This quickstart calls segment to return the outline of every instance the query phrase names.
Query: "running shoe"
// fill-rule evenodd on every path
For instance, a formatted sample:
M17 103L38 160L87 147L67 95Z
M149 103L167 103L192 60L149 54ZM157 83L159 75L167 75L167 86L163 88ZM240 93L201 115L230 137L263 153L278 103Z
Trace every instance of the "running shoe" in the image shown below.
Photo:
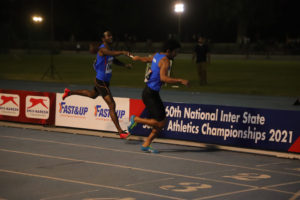
M126 139L131 135L125 131L121 132L123 133L118 134L121 139Z
M133 115L132 115L130 119L130 125L128 127L128 132L131 133L132 133L132 129L138 124L134 121L134 118L137 116Z
M159 151L155 149L154 149L150 146L147 147L141 146L141 150L144 152L151 153L155 153L155 154L159 153Z
M70 90L67 88L65 88L64 93L62 97L63 101L68 95L69 97Z

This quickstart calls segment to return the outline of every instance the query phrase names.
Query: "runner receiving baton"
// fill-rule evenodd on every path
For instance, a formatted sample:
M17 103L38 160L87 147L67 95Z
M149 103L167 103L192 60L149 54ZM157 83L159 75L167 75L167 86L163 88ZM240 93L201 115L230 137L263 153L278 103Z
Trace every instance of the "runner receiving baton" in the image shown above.
M94 64L94 68L96 72L96 76L95 85L93 90L77 90L71 91L66 88L63 95L63 101L67 97L73 95L79 95L89 97L94 99L100 95L102 96L104 100L107 104L109 108L109 113L112 120L114 124L117 129L119 136L123 139L127 137L129 133L127 133L121 129L117 115L115 110L116 106L115 102L110 90L109 85L110 80L112 75L112 71L111 67L112 63L129 68L133 66L130 64L124 64L114 57L116 56L123 55L130 56L129 52L125 51L115 51L111 50L112 39L112 35L110 31L105 31L102 36L102 43L99 48L96 59Z
M141 147L141 150L145 152L158 153L158 151L154 149L150 146L154 138L156 138L160 131L162 130L166 123L166 115L164 106L159 94L159 92L163 83L177 84L179 83L187 86L189 81L184 79L178 78L173 78L168 75L168 70L170 66L170 60L173 60L176 56L181 45L175 40L168 40L164 45L163 52L156 53L154 56L148 57L144 57L134 56L130 55L134 61L152 62L151 67L147 73L146 78L146 85L143 91L142 95L142 99L151 118L141 118L137 116L132 115L130 119L130 124L128 128L129 133L131 133L133 128L135 127L137 123L140 123L148 125L152 127L152 131L145 141Z

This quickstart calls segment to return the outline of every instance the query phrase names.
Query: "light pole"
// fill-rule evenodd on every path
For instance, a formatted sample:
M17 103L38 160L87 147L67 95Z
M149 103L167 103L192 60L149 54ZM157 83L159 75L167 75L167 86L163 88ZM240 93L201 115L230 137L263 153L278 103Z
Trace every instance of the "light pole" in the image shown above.
M41 78L43 80L48 73L49 71L50 73L50 77L51 79L55 79L55 74L57 74L58 78L62 80L61 76L59 74L56 70L56 69L54 65L54 53L55 49L54 38L54 0L51 0L50 21L51 39L50 43L51 48L50 49L50 65L46 71Z
M28 42L27 40L28 46L28 51L29 55L31 52L32 44L33 40L32 42L33 32L34 32L33 29L37 27L42 25L43 21L43 17L40 15L34 14L36 15L32 15L31 18L30 23L28 25ZM34 25L31 24L33 23Z
M181 15L184 11L184 3L180 1L180 2L175 3L174 8L175 13L179 14L178 15L178 39L181 40Z

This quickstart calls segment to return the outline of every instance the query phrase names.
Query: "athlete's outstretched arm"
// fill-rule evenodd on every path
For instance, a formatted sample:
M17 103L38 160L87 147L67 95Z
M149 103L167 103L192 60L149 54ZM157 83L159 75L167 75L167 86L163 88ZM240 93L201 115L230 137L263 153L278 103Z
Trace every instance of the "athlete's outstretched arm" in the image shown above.
M137 61L139 61L147 63L152 62L153 58L153 56L147 57L133 56L132 55L132 60Z
M104 55L111 56L115 56L124 55L128 56L131 54L127 51L117 51L109 50L108 48L104 47L105 48L101 48L98 52L99 55L102 56L106 56Z
M160 71L160 77L161 81L165 82L166 83L174 84L178 83L182 84L186 86L188 85L188 80L183 79L179 78L173 78L169 76L168 75L168 70L170 63L169 59L168 59L165 57L161 59L159 63Z

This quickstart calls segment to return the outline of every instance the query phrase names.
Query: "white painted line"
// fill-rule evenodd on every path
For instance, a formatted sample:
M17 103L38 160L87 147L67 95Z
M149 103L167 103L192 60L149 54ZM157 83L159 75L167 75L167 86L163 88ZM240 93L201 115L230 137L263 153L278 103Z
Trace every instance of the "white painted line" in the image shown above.
M73 196L83 194L94 192L100 191L98 190L87 190L89 191L85 191L74 193L66 194L49 197L39 199L42 200L46 200L55 199L59 198L59 199L61 198Z
M0 149L0 151L6 152L19 154L33 156L46 158L73 161L81 162L89 164L101 165L105 166L121 168L145 172L149 173L160 174L178 177L200 180L204 180L213 182L224 183L228 184L241 186L245 187L256 188L257 186L250 185L237 183L233 182L220 180L214 179L204 178L186 175L178 174L169 172L165 172L156 170L146 169L133 167L129 166L113 164L101 162L84 160L70 158L58 156L54 156L50 155L33 153L28 152L24 152L6 149Z
M191 159L187 158L184 158L176 156L170 156L159 154L146 154L143 152L131 151L114 149L95 146L76 144L70 143L60 142L49 140L45 140L30 138L26 138L10 136L1 136L0 134L0 137L5 138L9 138L19 140L26 140L40 142L58 144L72 146L87 148L98 149L123 153L127 153L138 154L145 156L145 155L149 156L160 157L171 159L186 161L192 162L209 164L214 165L224 166L232 168L238 168L252 170L264 172L268 172L272 173L289 175L298 176L300 177L300 173L295 173L280 171L265 169L250 167L238 165L221 163L209 161Z
M289 194L290 195L294 195L294 193L292 192L285 191L277 189L262 187L259 189L270 191L282 193Z
M41 178L46 179L63 182L74 183L78 184L91 186L103 188L108 189L117 190L122 191L135 193L152 196L170 199L178 200L182 200L184 199L180 198L169 196L152 193L135 190L130 189L126 189L119 187L105 185L92 183L85 182L76 180L60 178L58 177L53 177L35 174L22 172L8 170L4 169L0 169L0 172L14 174L26 176Z
M214 171L201 173L195 174L198 175L202 175L213 174L227 172L231 171L235 171L237 169L233 169L229 170L224 170Z
M300 190L294 194L289 200L296 200L298 196L299 198L300 195Z
M290 161L286 162L282 162L274 163L269 163L258 165L255 166L258 167L259 167L271 165L275 165L286 164L290 163Z
M169 180L175 179L173 178L162 178L164 179L159 179L150 181L146 181L132 184L130 184L124 185L127 187L139 185L144 184L155 183L164 181Z
M300 183L300 179L299 181L296 181L284 183L273 185L265 186L265 188L268 188L282 186L289 185L293 184Z
M90 135L102 137L115 138L119 138L119 136L115 135L117 134L98 131L69 128L57 127L47 127L40 125L24 124L13 122L8 122L0 121L0 126L9 127L27 128L31 129L47 131L58 132L68 133L73 134ZM233 151L238 152L255 154L273 156L283 158L295 159L299 159L300 161L300 154L294 153L277 152L264 150L260 150L243 148L226 146L218 145L214 145L215 148L219 150ZM186 141L181 140L163 139L157 138L153 141L159 143L181 145L197 147L205 147L210 144L203 143ZM131 136L130 140L139 140L142 138L139 136Z
M232 192L224 193L216 195L202 197L193 199L194 200L199 200L210 199L220 197L227 196L240 193L248 192L258 190L258 188L252 188L254 189L249 189L236 191Z
M33 153L17 151L5 149L0 149L0 151L20 154L48 158L57 159L80 162L91 164L102 165L106 166L123 168L128 169L151 173L167 175L192 179L208 181L235 185L247 187L251 187L249 189L241 190L211 196L201 197L194 200L208 199L240 193L257 190L265 190L274 191L287 194L296 194L290 192L273 189L265 187L259 187L250 185L242 184L226 181L197 177L184 175L173 173L165 172L154 170L144 169L127 166L122 165L118 165L107 163L83 160L68 158L64 157ZM0 169L0 172L11 173L22 175L33 176L35 177L46 178L54 180L75 183L88 185L106 188L126 191L131 192L144 194L172 199L179 199L181 198L167 196L151 193L146 192L127 189L117 187L113 186L109 186L98 184L89 183L85 182L68 179L59 178L40 175L20 172L3 169ZM282 184L274 185L272 187L289 184L300 183L300 181L291 182Z

